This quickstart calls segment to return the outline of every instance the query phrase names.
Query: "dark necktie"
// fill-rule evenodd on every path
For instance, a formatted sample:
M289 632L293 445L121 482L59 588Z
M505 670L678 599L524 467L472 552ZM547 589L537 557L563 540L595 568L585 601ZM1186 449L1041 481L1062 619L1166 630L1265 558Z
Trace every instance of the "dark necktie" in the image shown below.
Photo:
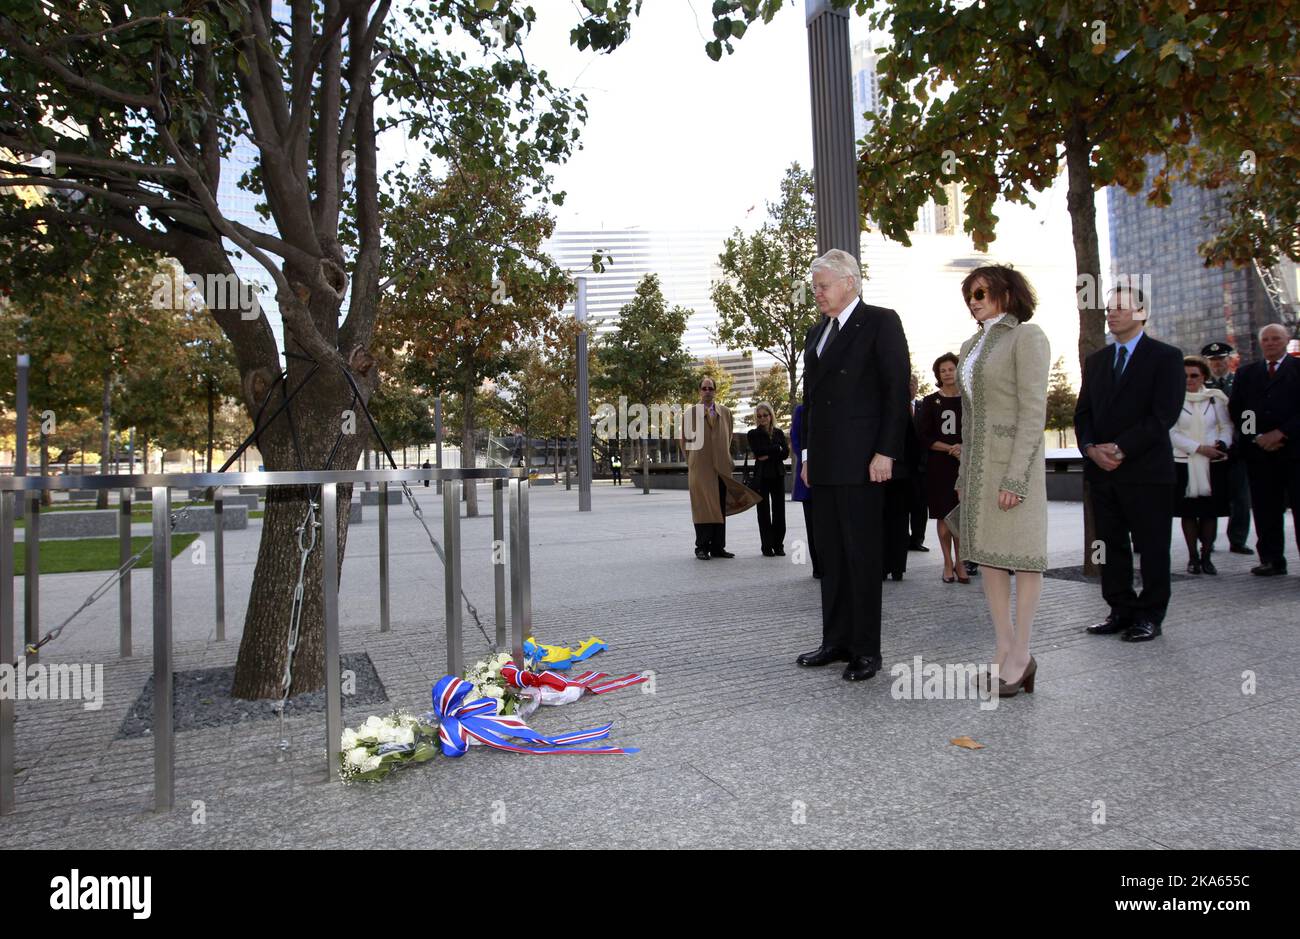
M1268 366L1268 377L1271 382L1275 377L1278 363L1274 362L1270 362Z
M822 347L822 351L819 356L823 355L833 342L839 331L839 325L838 316L832 320L827 339Z
M1121 378L1125 365L1128 353L1127 346L1120 345L1118 349L1113 369L1113 375L1116 382Z

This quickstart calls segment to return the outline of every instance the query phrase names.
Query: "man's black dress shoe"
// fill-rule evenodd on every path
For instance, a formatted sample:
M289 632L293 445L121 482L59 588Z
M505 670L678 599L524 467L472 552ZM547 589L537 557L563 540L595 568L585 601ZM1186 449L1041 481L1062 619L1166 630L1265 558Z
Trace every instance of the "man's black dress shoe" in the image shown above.
M1146 620L1136 620L1120 638L1125 642L1139 642L1148 641L1160 636L1162 632L1160 625Z
M719 550L711 553L711 556L715 558L722 558L727 559L734 558L736 554L723 550Z
M838 661L849 661L850 657L847 651L823 645L814 651L799 655L796 661L799 666L818 667Z
M979 567L978 563L966 561L964 565L968 576L977 576L979 572Z
M1086 632L1095 635L1109 635L1126 631L1134 624L1130 621L1122 619L1113 614L1104 621L1087 627Z
M1270 563L1263 563L1251 569L1251 574L1259 576L1281 576L1287 574L1286 567Z
M920 552L929 552L930 549L920 542L913 542L909 544L909 551Z
M773 551L776 556L786 556L783 547L779 545L772 548Z
M868 679L874 676L881 667L882 663L881 656L860 656L850 660L843 673L844 680L851 681L859 681Z
M710 559L710 555L707 551L703 549L697 548L695 551L695 557L700 560L706 560Z
M1230 546L1230 553L1252 555L1256 552L1244 545L1234 545Z
M773 550L768 547L763 547L761 550L762 555L766 557L770 557L774 556Z

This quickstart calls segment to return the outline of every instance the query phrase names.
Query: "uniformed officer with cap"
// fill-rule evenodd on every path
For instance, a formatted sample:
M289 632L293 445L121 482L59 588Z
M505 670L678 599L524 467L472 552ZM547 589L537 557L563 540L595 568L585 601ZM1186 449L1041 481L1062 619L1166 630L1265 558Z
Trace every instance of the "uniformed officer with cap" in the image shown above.
M1235 454L1228 467L1229 479L1229 522L1227 528L1231 552L1241 554L1254 554L1253 550L1246 545L1250 530L1250 515L1251 509L1249 485L1244 462ZM1205 383L1206 387L1220 390L1226 395L1231 396L1235 375L1230 366L1230 359L1235 353L1234 347L1225 341L1214 341L1202 347L1201 354L1209 362L1212 377Z

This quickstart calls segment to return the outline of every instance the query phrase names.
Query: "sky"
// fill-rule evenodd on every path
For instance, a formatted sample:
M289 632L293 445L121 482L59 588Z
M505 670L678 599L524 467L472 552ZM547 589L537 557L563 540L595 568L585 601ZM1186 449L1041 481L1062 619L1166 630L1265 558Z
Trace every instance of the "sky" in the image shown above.
M802 2L785 5L770 24L755 23L735 45L735 53L713 63L703 51L712 23L709 0L646 0L626 42L611 54L582 53L569 43L569 31L578 16L572 0L533 0L538 20L523 44L529 64L546 69L553 83L586 96L589 113L578 150L565 165L553 168L555 189L567 192L564 206L552 208L560 230L636 227L655 229L753 230L759 224L787 166L794 160L812 170L812 144L807 33ZM1038 208L1004 205L996 212L1001 220L990 258L1015 263L1031 276L1044 302L1040 321L1057 353L1063 354L1077 385L1077 315L1074 305L1074 260L1063 178L1038 200ZM877 271L895 270L898 279L876 286L891 295L870 298L913 314L908 333L917 337L917 361L923 363L967 337L970 325L950 275L941 278L943 285L918 283L943 249L931 247L912 256L881 258ZM1104 270L1109 256L1104 193L1098 193L1098 220ZM950 239L950 258L973 255L968 239ZM851 41L868 38L864 20L853 16Z

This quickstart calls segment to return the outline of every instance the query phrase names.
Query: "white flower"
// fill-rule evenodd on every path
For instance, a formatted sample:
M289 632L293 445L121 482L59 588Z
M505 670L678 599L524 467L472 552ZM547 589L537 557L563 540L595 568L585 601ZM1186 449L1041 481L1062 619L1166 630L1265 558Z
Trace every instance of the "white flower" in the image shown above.
M351 750L357 747L359 739L358 735L351 727L344 730L341 739L341 750Z
M488 685L481 689L483 696L499 699L503 698L503 691L499 686L493 685Z
M415 741L415 732L413 728L408 726L404 726L396 729L394 734L394 738L392 742L404 745L412 745Z
M346 762L350 766L364 771L366 765L371 758L367 749L363 747L357 747L348 751L346 758Z
M360 772L368 772L379 768L382 762L381 757L375 755L366 759L360 768Z

